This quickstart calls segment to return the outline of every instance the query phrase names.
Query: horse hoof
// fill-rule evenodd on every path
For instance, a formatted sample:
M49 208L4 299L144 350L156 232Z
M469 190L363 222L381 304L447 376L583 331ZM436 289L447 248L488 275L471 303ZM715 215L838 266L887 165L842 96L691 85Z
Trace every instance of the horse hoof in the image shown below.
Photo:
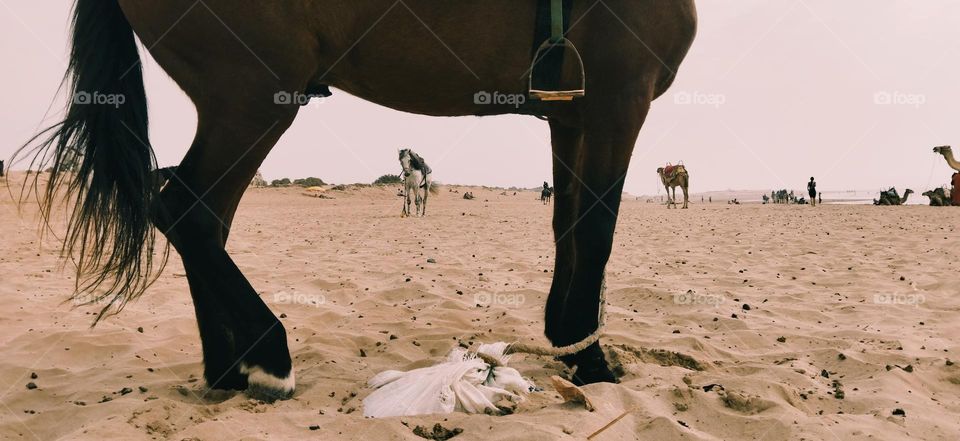
M573 375L572 382L578 386L583 386L589 384L605 382L606 383L619 383L619 380L615 374L607 367L606 362L600 365L591 367L585 366L579 366Z
M245 365L241 365L241 372L248 375L248 386L246 394L252 398L268 402L272 402L278 400L285 400L291 398L295 390L295 375L293 369L286 377L282 378L265 372L262 368L255 366L250 368Z

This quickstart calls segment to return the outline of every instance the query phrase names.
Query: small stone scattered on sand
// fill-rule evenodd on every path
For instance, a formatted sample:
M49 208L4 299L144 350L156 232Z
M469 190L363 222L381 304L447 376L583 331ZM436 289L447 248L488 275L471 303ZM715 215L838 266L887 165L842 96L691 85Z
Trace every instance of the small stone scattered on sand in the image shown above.
M460 428L446 429L438 423L433 426L432 430L426 428L418 425L413 430L414 434L422 438L437 441L446 441L462 433L464 429Z

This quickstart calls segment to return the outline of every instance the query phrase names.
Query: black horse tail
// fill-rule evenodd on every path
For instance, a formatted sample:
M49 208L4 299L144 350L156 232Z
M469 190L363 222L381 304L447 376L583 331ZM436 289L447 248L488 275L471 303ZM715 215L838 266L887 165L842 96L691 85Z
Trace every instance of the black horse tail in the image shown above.
M138 298L156 278L166 261L166 251L158 265L154 265L155 234L151 222L151 207L158 191L153 174L156 162L148 137L147 104L139 53L133 31L117 0L77 0L73 12L71 54L63 85L71 93L65 119L34 137L20 151L39 142L31 151L30 169L49 170L49 183L42 192L41 211L44 221L49 224L54 203L62 189L67 207L71 209L62 253L74 261L78 272L73 299L82 304L104 305L94 324L107 314L116 314L131 300ZM40 189L35 179L33 188Z

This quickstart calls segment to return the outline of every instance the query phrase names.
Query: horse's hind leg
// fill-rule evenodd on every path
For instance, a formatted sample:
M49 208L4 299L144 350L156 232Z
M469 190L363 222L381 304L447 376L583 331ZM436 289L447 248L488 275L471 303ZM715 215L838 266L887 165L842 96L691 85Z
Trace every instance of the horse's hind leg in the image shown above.
M181 255L195 306L204 356L204 376L211 389L245 389L268 398L287 397L294 391L294 378L284 327L260 298L227 253L224 246L238 201L264 158L295 117L297 109L275 105L267 98L267 106L228 99L211 102L209 106L198 105L199 125L195 141L177 171L163 191L156 208L155 223Z
M641 126L649 107L649 102L637 98L635 102L619 102L612 106L595 102L593 111L587 110L583 128L570 127L551 120L554 155L554 169L556 188L554 210L554 229L557 249L554 277L546 307L546 336L557 347L579 342L594 332L598 326L599 297L605 269L611 250L624 181L632 152ZM561 358L566 364L578 366L574 379L575 383L613 382L617 379L608 368L598 341L580 352Z

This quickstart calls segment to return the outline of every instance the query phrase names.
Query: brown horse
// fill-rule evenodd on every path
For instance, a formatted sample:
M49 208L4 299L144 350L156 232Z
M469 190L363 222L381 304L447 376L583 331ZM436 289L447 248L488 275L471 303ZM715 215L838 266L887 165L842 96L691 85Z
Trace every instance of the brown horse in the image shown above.
M570 345L593 333L598 325L599 293L614 234L623 183L634 146L652 101L668 89L695 36L696 14L693 0L575 0L567 36L583 54L587 96L569 103L525 100L532 55L538 4L535 0L366 0L358 2L250 0L77 0L73 26L73 46L67 79L74 98L64 121L44 133L34 161L53 165L48 201L62 182L77 201L64 249L80 257L81 291L97 288L112 314L143 293L162 265L153 262L155 224L179 253L185 267L202 339L205 378L211 388L245 389L276 397L290 397L296 384L284 328L224 250L238 202L258 168L309 97L329 94L329 86L401 111L438 116L525 114L547 118L551 129L556 197L553 223L556 242L555 275L546 306L546 336L556 346ZM148 139L146 101L135 35L196 105L199 123L191 149L161 191L157 192L153 151ZM561 359L576 370L577 383L616 381L597 342L585 350ZM580 68L568 58L561 71L564 81L575 81ZM490 91L515 99L489 100ZM62 173L64 164L79 163L72 173Z

